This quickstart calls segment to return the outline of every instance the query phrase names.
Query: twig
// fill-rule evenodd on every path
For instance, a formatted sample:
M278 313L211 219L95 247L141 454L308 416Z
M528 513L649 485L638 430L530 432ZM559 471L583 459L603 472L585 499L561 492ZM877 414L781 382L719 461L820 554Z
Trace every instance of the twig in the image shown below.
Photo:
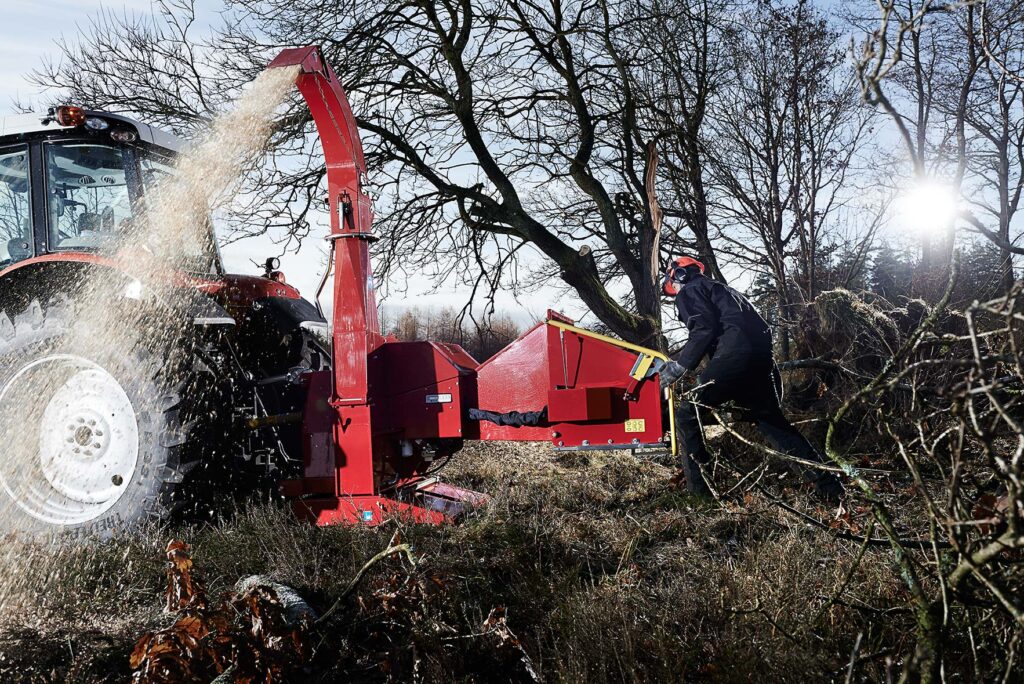
M314 624L318 626L327 621L338 609L359 584L369 569L385 558L397 554L405 554L410 562L415 566L415 560L409 544L401 544L390 546L377 554L364 564L349 583L341 595L334 603Z
M814 526L826 531L836 539L848 541L865 541L865 537L844 532L834 530L826 523L793 507L774 496L765 489L759 486L757 490L773 503L793 515ZM934 544L938 544L940 548L952 548L948 542L941 542L928 538L918 538L910 539L897 537L895 542L904 548L922 550L929 550ZM867 543L871 546L890 546L894 543L892 539L887 536L876 538L867 538Z
M843 473L847 472L842 468L829 465L822 461L813 461L782 452L762 444L755 443L744 437L729 426L714 408L696 404L702 408L708 409L717 420L720 427L732 436L746 445L782 460L787 461L813 469Z
M845 681L846 684L852 684L855 668L857 661L857 656L859 652L863 637L863 632L859 632L853 649L849 663Z

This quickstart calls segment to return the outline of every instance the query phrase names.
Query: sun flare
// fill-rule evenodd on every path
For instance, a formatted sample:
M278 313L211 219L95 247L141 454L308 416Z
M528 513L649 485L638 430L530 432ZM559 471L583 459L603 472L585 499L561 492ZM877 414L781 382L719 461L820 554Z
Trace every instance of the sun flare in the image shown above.
M929 233L945 230L956 218L960 209L960 196L951 184L935 180L922 180L908 189L899 200L899 211L904 223L913 230L922 233Z

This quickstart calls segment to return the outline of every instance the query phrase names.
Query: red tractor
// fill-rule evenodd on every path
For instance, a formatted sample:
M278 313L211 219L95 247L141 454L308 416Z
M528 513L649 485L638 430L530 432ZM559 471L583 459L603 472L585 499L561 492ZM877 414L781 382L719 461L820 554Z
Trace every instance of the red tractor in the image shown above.
M167 279L190 296L167 322L167 309L143 295L130 269L106 255L132 221L140 220L144 199L161 177L171 174L179 142L170 135L124 117L63 106L47 114L6 118L0 136L0 439L0 514L7 529L98 533L223 499L232 482L270 483L291 500L297 515L318 523L377 523L396 514L421 522L442 522L486 498L441 482L434 474L468 440L545 440L562 450L674 448L670 393L660 392L656 373L665 359L660 354L581 329L555 313L482 365L457 346L430 342L399 342L380 334L370 261L372 205L364 189L365 165L356 124L337 78L317 47L284 50L268 67L300 66L297 84L313 115L326 157L333 298L331 321L287 283L271 259L263 276L226 275L213 241L190 256L189 265ZM159 322L148 335L120 335L118 320L143 316ZM103 283L104 303L91 309L77 290L84 283ZM88 326L99 326L118 343L96 345Z

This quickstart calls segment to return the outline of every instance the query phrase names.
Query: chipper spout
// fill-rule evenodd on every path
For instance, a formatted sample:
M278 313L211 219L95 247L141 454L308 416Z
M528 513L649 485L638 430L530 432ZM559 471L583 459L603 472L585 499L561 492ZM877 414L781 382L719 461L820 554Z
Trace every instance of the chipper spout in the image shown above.
M300 67L296 83L316 124L326 162L328 200L331 227L329 271L334 272L331 320L332 369L308 373L304 381L308 394L304 415L304 477L284 483L284 492L296 497L297 512L322 524L337 522L377 523L390 514L407 514L416 520L438 522L479 501L479 496L453 487L440 487L427 477L434 457L447 457L458 446L444 441L443 436L402 429L402 423L391 419L392 399L397 383L388 381L385 363L392 356L380 332L369 251L372 234L372 202L366 191L366 165L357 123L340 82L318 46L283 50L268 68Z

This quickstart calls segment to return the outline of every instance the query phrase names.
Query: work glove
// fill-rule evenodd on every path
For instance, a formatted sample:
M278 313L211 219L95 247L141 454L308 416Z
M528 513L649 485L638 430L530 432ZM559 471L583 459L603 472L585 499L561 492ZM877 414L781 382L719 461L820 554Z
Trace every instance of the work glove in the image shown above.
M673 386L682 381L685 386L691 386L695 384L695 377L693 372L674 361L670 361L662 367L659 373L660 385L663 390L669 387Z

